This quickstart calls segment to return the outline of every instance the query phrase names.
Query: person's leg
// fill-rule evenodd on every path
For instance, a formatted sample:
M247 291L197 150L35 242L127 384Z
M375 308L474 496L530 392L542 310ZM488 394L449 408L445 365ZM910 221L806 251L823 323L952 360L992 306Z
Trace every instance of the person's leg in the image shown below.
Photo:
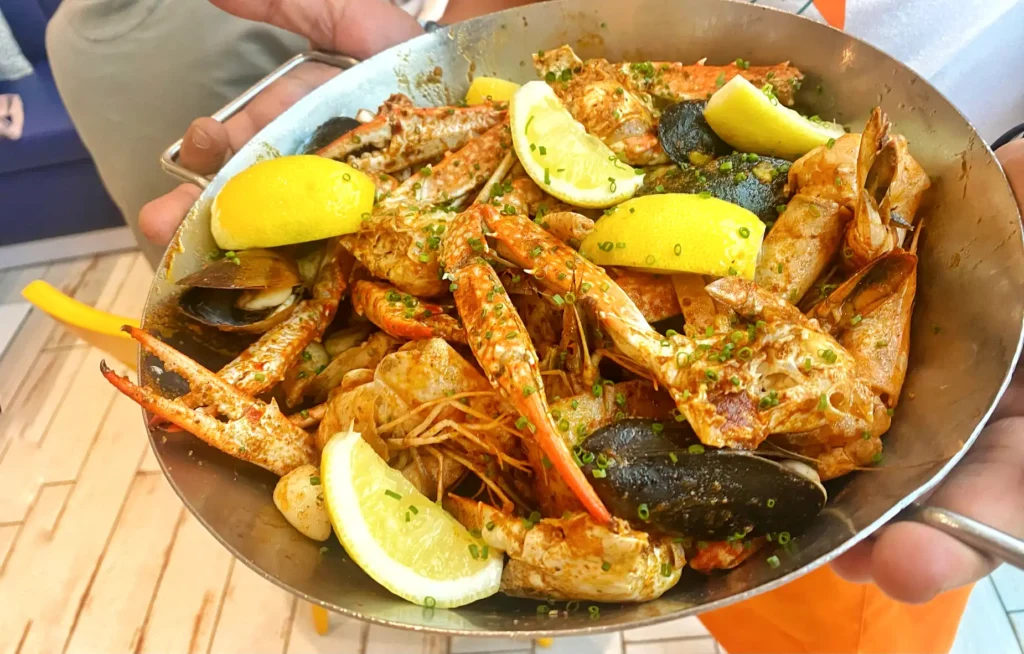
M74 124L95 161L104 184L134 232L148 259L156 265L164 248L153 245L138 231L138 213L143 204L173 188L177 183L159 168L159 154L182 135L194 117L211 114L292 55L308 48L304 39L276 28L236 18L213 7L207 0L65 0L52 19L47 30L47 48L56 83Z

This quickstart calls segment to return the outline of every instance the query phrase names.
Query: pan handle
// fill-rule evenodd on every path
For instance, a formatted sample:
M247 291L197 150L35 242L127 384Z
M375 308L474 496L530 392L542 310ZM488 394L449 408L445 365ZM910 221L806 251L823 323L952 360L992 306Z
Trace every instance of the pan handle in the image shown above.
M1024 570L1024 542L1004 532L952 511L938 507L921 505L914 503L898 516L899 520L919 522L937 529L976 549L994 560L1003 561L1019 569Z
M226 121L247 105L250 101L271 84L301 64L311 61L332 65L345 70L359 62L356 59L342 55L317 51L311 51L294 56L212 115L211 117L220 122ZM169 174L183 181L195 184L201 188L205 188L210 183L208 178L192 171L177 162L183 139L179 139L161 154L160 161L161 168Z

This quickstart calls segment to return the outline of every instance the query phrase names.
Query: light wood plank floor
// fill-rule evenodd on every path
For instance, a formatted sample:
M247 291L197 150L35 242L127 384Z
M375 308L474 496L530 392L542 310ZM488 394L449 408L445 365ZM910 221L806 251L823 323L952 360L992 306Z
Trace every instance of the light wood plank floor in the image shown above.
M32 279L45 279L86 303L124 315L139 315L152 274L139 253L127 252L0 271L0 598L0 654L81 652L300 653L304 652L462 654L487 651L530 652L550 648L551 652L653 653L712 654L720 649L695 618L620 634L537 643L466 638L448 639L370 626L334 615L327 635L315 633L309 607L237 563L178 502L149 450L139 409L101 380L97 368L103 355L24 302L18 293ZM1004 569L978 586L955 651L1020 652L1012 624L1024 626L1024 575Z

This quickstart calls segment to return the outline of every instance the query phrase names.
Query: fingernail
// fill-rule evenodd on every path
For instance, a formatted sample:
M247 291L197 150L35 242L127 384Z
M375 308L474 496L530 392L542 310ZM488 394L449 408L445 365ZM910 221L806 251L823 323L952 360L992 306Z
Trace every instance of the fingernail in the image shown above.
M212 137L199 127L197 127L193 130L192 141L195 146L201 149L208 149L212 144Z

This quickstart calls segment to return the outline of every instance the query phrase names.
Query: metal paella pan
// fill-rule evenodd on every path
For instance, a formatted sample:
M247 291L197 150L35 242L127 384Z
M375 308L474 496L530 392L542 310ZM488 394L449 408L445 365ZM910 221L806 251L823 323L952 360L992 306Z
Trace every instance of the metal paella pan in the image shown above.
M937 484L972 443L1001 394L1018 358L1024 315L1024 248L1016 202L991 152L969 124L936 90L902 65L864 43L809 20L743 2L568 0L544 3L481 18L417 38L352 67L292 107L245 146L211 182L183 224L158 273L142 323L209 368L216 369L240 348L234 338L184 320L175 308L183 289L174 282L200 269L218 250L210 232L210 206L225 180L264 157L297 152L325 120L377 106L395 91L407 94L419 105L446 104L463 97L473 75L492 75L522 82L535 79L531 54L568 43L583 57L635 60L731 62L738 57L757 63L791 62L807 75L798 103L803 111L831 117L853 129L863 124L874 105L881 105L932 180L924 211L928 225L922 241L909 367L899 411L885 439L885 461L879 470L857 473L829 485L830 502L799 536L799 545L772 567L760 556L725 574L685 579L659 599L648 603L602 606L599 621L582 612L556 618L537 616L536 602L497 595L456 610L424 609L396 597L368 577L333 540L328 549L294 531L272 503L276 476L212 449L190 435L150 429L151 440L164 471L185 504L224 545L254 570L304 599L333 610L389 626L478 635L535 636L622 629L703 612L770 590L831 560L868 535ZM143 356L142 382L173 386L173 379L151 379L153 361Z

